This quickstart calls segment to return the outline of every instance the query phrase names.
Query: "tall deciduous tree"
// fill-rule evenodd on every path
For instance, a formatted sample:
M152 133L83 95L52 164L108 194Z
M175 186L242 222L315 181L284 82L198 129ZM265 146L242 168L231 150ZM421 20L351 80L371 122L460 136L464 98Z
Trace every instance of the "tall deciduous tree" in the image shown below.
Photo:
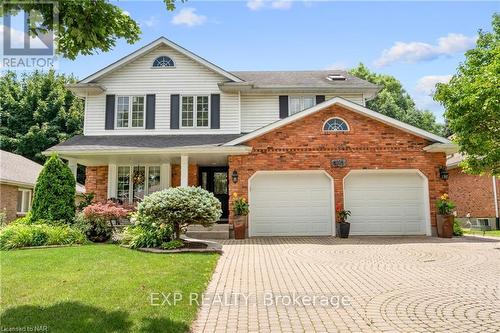
M436 118L432 112L425 110L420 110L416 108L415 103L409 94L403 88L401 82L394 77L389 75L379 74L370 71L364 64L360 63L357 67L350 70L351 74L375 84L380 85L382 89L375 98L367 102L367 107L382 114L396 119L439 135L443 135L444 126L436 122Z
M463 166L466 171L475 174L479 174L487 172L496 175L500 175L500 14L493 14L492 32L479 31L479 36L475 48L465 52L465 61L458 67L457 72L447 84L438 84L434 98L445 107L445 117L448 121L448 125L454 133L454 140L459 146L460 150L465 156Z
M37 71L19 76L11 70L0 77L0 115L1 119L0 136L2 149L22 155L42 164L46 158L40 153L48 148L82 132L84 109L83 102L65 88L65 84L75 82L74 78L63 75L58 75L54 71L42 72Z
M139 40L141 32L138 24L121 8L107 0L58 0L58 21L54 26L53 6L49 3L36 0L10 0L0 7L0 15L3 15L2 9L11 13L22 11L28 12L35 10L41 13L41 21L37 27L31 26L31 34L36 35L49 31L56 27L57 50L64 58L75 59L79 54L86 55L94 54L99 51L106 52L112 49L119 38L123 38L131 45ZM175 0L163 0L167 10L175 10Z
M75 215L75 195L76 191L75 187L76 183L73 175L69 167L54 154L48 159L38 177L35 187L32 209L32 219L36 221L42 219L56 221L63 220L71 224Z

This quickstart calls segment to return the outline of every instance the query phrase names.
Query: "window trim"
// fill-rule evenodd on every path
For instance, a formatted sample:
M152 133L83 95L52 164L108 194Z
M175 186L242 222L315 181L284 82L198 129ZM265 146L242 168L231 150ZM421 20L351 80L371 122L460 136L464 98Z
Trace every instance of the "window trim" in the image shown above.
M173 57L166 55L162 55L155 57L151 65L151 69L160 69L158 70L165 69L171 69L176 68L176 62ZM161 57L166 57L170 58L173 63L173 66L154 66L155 61Z
M145 129L146 123L146 118L147 100L146 95L116 95L115 98L115 129L122 130ZM132 127L132 103L133 97L143 97L144 101L143 118L143 126L139 127ZM118 99L121 97L128 97L129 99L128 123L127 127L118 126Z
M322 126L322 132L327 133L343 133L350 132L351 130L349 123L344 119L340 117L336 116L328 118L326 121L325 120ZM346 124L347 128L347 130L325 130L325 126L330 120L334 120L332 119L338 119L342 121Z
M30 189L22 188L18 188L17 190L18 192L22 192L21 205L21 211L17 211L17 201L16 204L16 211L17 215L24 215L28 213L31 210L32 206L32 190ZM24 208L24 202L25 202L24 198L26 194L27 192L29 197L28 204L28 208L27 210L25 206Z
M303 109L294 113L291 113L291 100L294 98L299 98L303 99L306 98L310 98L312 99L314 104L310 107L315 107L313 106L317 105L316 100L316 96L314 95L289 95L288 98L288 116L298 113L304 110L308 109L309 108Z
M186 94L184 95L180 95L179 108L179 127L183 129L210 129L211 127L211 95L209 94L202 94L192 95ZM197 97L207 97L208 99L208 125L206 126L197 126ZM193 126L183 126L182 123L182 108L183 102L182 104L183 97L193 97Z
M145 188L144 195L149 195L149 167L158 167L160 171L160 188L161 186L161 164L156 164L148 164L128 165L130 164L122 165L118 164L116 167L116 175L115 180L116 184L114 197L118 199L118 185L119 173L118 171L120 167L129 167L129 178L128 203L133 203L133 171L134 167L145 167L145 179L144 184Z

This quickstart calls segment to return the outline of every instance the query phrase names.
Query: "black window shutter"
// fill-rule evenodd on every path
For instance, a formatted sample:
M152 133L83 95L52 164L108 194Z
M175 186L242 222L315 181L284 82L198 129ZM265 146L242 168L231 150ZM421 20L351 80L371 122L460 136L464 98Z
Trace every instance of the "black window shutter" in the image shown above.
M155 94L150 94L146 95L146 129L154 129L155 127Z
M180 95L178 94L172 94L170 97L170 128L173 129L179 129L179 115L180 99Z
M210 109L211 115L211 123L210 128L213 129L220 129L220 94L211 94L210 102L210 106L211 110Z
M282 119L288 117L289 113L288 95L282 95L280 96L279 97L279 113L280 119Z
M316 104L319 104L325 101L325 95L316 95Z
M105 129L108 130L113 130L114 128L114 123L115 103L115 95L106 95L105 117Z

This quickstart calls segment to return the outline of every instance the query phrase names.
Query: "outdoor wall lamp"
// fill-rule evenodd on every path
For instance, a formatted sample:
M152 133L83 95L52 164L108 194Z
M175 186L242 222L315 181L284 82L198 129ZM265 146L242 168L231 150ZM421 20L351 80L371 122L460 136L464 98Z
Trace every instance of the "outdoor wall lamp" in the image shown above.
M440 168L439 166L439 177L443 180L448 180L449 176L449 172L448 172L446 167L445 166L441 166Z
M233 183L237 183L238 181L238 177L239 177L237 172L235 169L232 173L231 177L233 182Z

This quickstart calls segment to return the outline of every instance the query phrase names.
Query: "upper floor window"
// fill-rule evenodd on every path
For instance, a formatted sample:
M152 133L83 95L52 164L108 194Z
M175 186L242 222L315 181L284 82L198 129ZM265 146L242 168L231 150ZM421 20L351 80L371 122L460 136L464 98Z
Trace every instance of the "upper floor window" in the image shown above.
M289 99L289 115L292 115L296 113L311 107L315 105L316 101L315 96L290 96Z
M117 96L116 110L117 128L140 128L144 127L145 98L144 96Z
M323 130L326 132L336 132L343 131L341 132L349 131L349 129L348 125L344 120L340 118L335 117L329 119L325 122L323 126Z
M181 111L181 127L209 127L209 96L182 96Z
M153 65L154 68L169 67L174 67L174 63L173 61L170 57L166 56L160 56L154 60Z

